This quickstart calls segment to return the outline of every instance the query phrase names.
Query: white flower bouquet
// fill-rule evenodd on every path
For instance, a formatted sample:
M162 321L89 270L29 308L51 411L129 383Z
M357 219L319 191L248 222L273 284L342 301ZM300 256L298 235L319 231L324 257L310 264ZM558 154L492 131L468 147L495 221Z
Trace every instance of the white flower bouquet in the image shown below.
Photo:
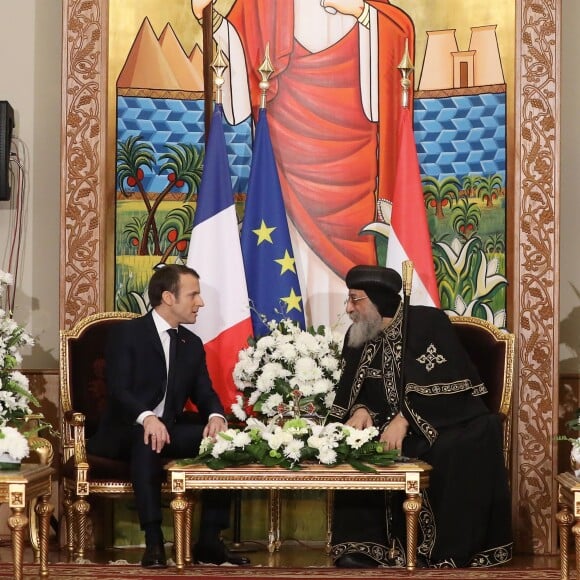
M250 339L248 347L240 351L233 375L236 386L241 393L231 408L233 414L242 422L252 415L272 418L278 416L304 416L325 418L334 398L334 387L340 377L341 367L340 358L343 336L324 326L315 329L303 330L291 319L267 322L270 333L258 339Z
M180 460L184 464L204 464L213 469L257 463L267 466L278 466L290 469L299 469L301 462L311 462L329 466L341 464L348 464L361 471L372 472L376 470L371 465L388 466L395 462L399 454L397 450L387 450L380 441L377 441L378 429L371 427L361 430L338 423L320 425L309 419L301 418L289 419L281 426L272 421L265 423L250 417L244 430L230 429L218 434L215 440L209 437L202 441L198 457L192 460Z
M15 459L20 460L29 455L29 448L26 435L22 430L24 425L33 413L30 405L39 406L38 402L29 389L29 383L27 377L17 370L22 361L20 349L25 346L32 346L34 342L31 336L13 320L12 315L0 307L0 453L5 452ZM0 300L4 295L6 288L13 283L12 275L0 270Z

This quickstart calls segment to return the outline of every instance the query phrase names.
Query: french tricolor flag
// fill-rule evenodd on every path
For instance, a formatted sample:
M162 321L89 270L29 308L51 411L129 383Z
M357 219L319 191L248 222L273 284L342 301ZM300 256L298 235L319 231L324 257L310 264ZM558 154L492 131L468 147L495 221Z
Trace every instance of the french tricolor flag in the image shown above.
M205 347L208 369L215 389L228 413L238 391L234 384L232 375L239 351L247 346L247 340L252 334L252 328L244 269L223 126L223 108L219 103L213 112L193 227L190 241L187 265L195 269L200 275L201 295L206 305L199 312L197 322L191 328L202 340Z
M411 108L404 107L401 113L399 124L399 153L395 183L392 199L391 226L388 244L386 265L401 273L402 263L407 260L413 261L414 269L410 304L440 307L440 303L435 275L430 238L413 129Z

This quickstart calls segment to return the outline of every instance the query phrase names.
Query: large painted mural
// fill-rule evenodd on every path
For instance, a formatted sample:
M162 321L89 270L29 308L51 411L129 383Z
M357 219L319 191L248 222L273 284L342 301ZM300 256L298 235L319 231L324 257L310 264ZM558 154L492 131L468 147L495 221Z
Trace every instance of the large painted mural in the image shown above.
M435 32L453 29L459 51L469 50L472 29L494 24L505 84L507 138L505 187L507 260L505 276L508 280L507 326L516 333L517 373L514 395L513 490L514 529L519 552L548 554L557 550L557 528L554 518L557 508L555 446L553 435L558 432L558 394L557 390L558 362L559 197L560 78L561 0L540 3L535 0L395 0L393 4L405 10L415 25L415 105L423 96L418 88L427 67L422 65L428 40ZM61 328L69 328L84 316L113 308L116 275L114 239L117 135L117 79L146 16L158 37L169 22L187 55L201 42L202 28L192 12L190 0L123 0L64 0L63 5L63 151L61 204L62 226L61 293ZM227 16L232 0L216 0L214 9ZM450 207L442 204L444 214Z
M514 15L504 7L479 14L475 11L449 11L443 28L422 2L366 2L363 12L354 13L351 1L245 2L215 2L212 15L213 51L218 50L226 57L224 107L228 123L225 128L233 189L241 221L251 161L253 118L260 95L258 70L269 42L274 70L268 101L271 131L309 323L337 324L343 308L344 292L342 278L355 263L384 263L388 245L388 214L383 203L392 197L397 145L397 121L401 95L399 64L407 42L416 67L413 104L415 133L441 306L451 312L478 316L506 326L506 202L509 198L507 145L509 93L505 70L510 70L509 36ZM162 7L129 1L110 3L111 50L116 62L109 72L115 88L116 162L115 308L142 312L148 307L144 290L152 268L161 262L186 260L204 157L204 94L214 88L203 86L202 12L209 0L173 0Z

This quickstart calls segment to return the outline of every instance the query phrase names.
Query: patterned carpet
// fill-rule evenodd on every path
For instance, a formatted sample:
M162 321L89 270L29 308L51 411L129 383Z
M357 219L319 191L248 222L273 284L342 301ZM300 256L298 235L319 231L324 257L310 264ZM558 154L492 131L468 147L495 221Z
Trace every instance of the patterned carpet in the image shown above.
M560 580L560 570L531 568L523 569L503 568L483 570L417 570L411 574L402 569L384 569L345 571L329 568L301 568L237 567L187 566L183 574L178 574L177 569L172 567L161 571L146 571L138 565L126 565L113 564L109 565L81 564L76 565L57 563L49 567L50 579L55 580L59 579L70 580L74 579L115 580L122 578L144 579L153 578L158 580L173 579L177 577L190 576L215 580L229 580L255 578L267 580L287 580L291 578L297 580L349 580L353 578L367 578L377 580L400 580L404 578L439 580ZM23 580L38 580L38 566L25 563ZM13 578L12 565L8 563L0 563L0 578ZM571 571L571 577L575 578L575 573Z

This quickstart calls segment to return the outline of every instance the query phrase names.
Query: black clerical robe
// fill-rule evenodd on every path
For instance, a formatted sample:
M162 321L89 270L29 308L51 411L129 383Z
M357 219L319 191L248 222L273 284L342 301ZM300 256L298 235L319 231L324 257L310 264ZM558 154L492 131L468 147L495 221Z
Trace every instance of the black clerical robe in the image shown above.
M356 408L363 405L370 413L376 426L382 430L400 410L409 423L409 432L403 443L403 454L426 461L433 466L429 489L423 493L423 504L419 519L419 558L425 565L437 567L492 566L509 561L512 552L510 495L502 448L502 427L500 418L488 410L481 396L487 392L445 313L435 308L418 306L409 308L408 335L403 371L404 393L400 389L402 312L400 308L392 321L376 338L357 348L349 347L347 338L343 352L345 367L336 391L336 397L328 420L345 422ZM364 553L383 565L405 565L405 525L400 494L385 494L381 492L345 492L336 494L333 533L333 559L349 553Z

